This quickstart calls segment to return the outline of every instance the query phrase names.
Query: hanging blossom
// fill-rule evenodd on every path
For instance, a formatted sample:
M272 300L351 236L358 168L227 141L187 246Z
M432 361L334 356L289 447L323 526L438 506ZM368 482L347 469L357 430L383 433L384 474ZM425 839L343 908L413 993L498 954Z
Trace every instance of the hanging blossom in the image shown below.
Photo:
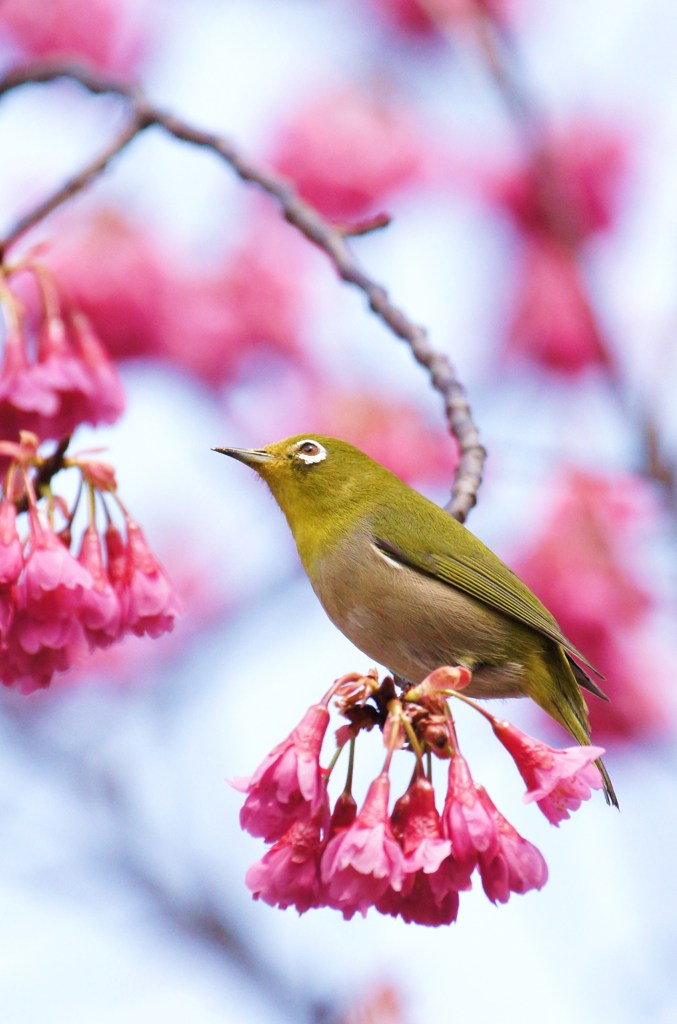
M575 376L593 367L607 373L614 365L614 356L590 298L584 272L587 247L593 238L612 231L618 210L620 192L629 159L630 138L609 124L580 120L559 128L543 129L539 138L509 166L493 173L487 196L509 217L516 231L515 282L503 350L508 357L518 357L561 374Z
M254 897L279 908L295 907L300 914L317 907L337 908L347 920L370 909L414 923L437 927L457 920L462 895L477 879L491 902L505 903L512 893L520 894L543 887L549 874L543 856L498 810L484 787L476 782L461 751L447 701L451 697L466 701L487 718L528 785L525 801L535 801L552 824L557 824L603 783L595 762L604 750L590 746L555 750L492 715L462 693L472 677L466 668L442 667L414 687L399 689L388 675L380 683L376 672L343 676L263 762L250 778L231 783L246 795L240 818L243 829L273 845L246 874L246 883ZM371 783L360 808L351 794L357 736L380 728L387 751L383 769ZM411 783L390 809L390 766L396 752L414 754L415 765ZM350 751L346 785L332 808L328 782L344 746ZM440 812L437 807L431 767L432 755L448 761L447 790ZM345 721L335 732L337 748L326 768L320 762L330 720L331 701Z
M37 497L35 485L48 461L38 453L38 438L22 431L19 443L0 441L0 457L10 461L0 499L0 681L28 693L47 686L55 675L81 663L92 650L105 648L129 634L157 636L172 629L180 604L163 570L149 548L142 531L117 499L114 470L110 465L87 456L62 457L63 469L77 469L82 481L72 508L50 490L45 497ZM108 520L110 503L117 505L124 521L124 535L109 521L103 546L95 509L101 505ZM72 544L73 521L82 496L88 494L89 520L77 546Z
M93 425L114 423L124 410L124 394L118 374L88 318L61 295L54 276L43 266L30 259L23 263L0 273L0 305L5 326L3 362L0 372L0 437L16 442L21 431L30 431L41 440L58 439L70 435L82 422Z

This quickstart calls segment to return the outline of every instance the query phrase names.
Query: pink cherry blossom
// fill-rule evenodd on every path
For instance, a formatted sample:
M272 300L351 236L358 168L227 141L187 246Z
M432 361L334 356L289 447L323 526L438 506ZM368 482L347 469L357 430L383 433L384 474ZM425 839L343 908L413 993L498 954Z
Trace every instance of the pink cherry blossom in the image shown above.
M516 287L504 351L511 356L517 355L559 372L575 375L590 367L611 365L611 356L589 300L576 253L568 247L544 234L533 234L526 239L518 265Z
M60 302L58 290L50 276L41 271L44 288L27 292L28 302L32 303L31 316L22 317L17 304L11 311L0 383L0 429L4 437L14 439L22 429L34 432L41 439L62 437L71 433L82 423L113 423L124 409L124 397L120 381L116 371L85 318L68 309L68 325L56 310ZM32 320L37 320L37 328L33 328Z
M54 532L48 521L32 511L30 517L31 534L23 573L13 591L11 623L5 637L2 664L2 680L7 685L16 685L26 692L48 685L54 672L64 670L80 662L88 651L79 614L83 594L92 584L92 578L86 569L77 562Z
M85 567L80 565L56 534L47 520L34 513L31 517L31 535L29 549L25 562L25 572L20 584L20 592L23 596L22 604L31 615L43 618L71 618L79 610L82 593L93 585L92 577Z
M513 567L555 616L565 634L607 678L602 684L611 701L590 700L589 709L593 735L604 741L611 738L627 741L656 736L670 727L670 718L665 713L666 695L675 666L671 651L661 649L651 631L651 609L655 601L633 556L644 537L658 528L658 513L646 482L628 474L604 475L566 467L548 488L553 500L539 531Z
M390 887L377 902L376 909L381 913L395 917L400 917L406 922L432 927L451 924L457 919L460 899L458 890L450 884L437 888L434 881L439 881L438 875L418 871L406 876L401 892L396 892Z
M104 563L99 535L95 526L90 525L83 534L78 561L90 574L93 585L83 591L80 618L87 639L91 647L107 647L119 637L121 614L119 599L107 573Z
M56 58L86 63L100 70L125 75L134 71L146 47L145 33L139 15L144 5L128 0L4 0L0 7L0 33L7 36L27 56L33 58Z
M393 833L399 841L405 855L405 878L400 892L388 888L376 905L381 913L402 917L405 921L428 925L448 924L456 919L459 903L456 865L451 856L451 841L442 837L440 817L435 807L433 787L427 779L419 778L412 783L406 793L396 803L391 818Z
M416 118L401 100L385 101L357 88L346 88L311 100L283 129L274 150L272 162L281 173L292 179L302 196L331 218L342 220L364 217L381 205L393 190L411 183L420 175L423 167L422 153L425 149L422 130Z
M534 153L505 171L493 186L492 197L510 214L518 228L526 235L545 233L570 247L597 233L607 230L613 222L620 188L627 163L629 138L611 126L578 120L550 134Z
M16 582L23 568L24 562L22 546L16 527L16 508L13 502L3 499L0 503L0 587L4 588L11 584Z
M323 906L323 889L320 877L320 859L323 848L322 834L325 812L322 808L311 817L305 817L293 822L288 830L260 860L249 868L244 881L255 899L260 899L272 906L279 906L282 910L293 905L301 915L310 908Z
M263 837L267 842L282 838L296 819L312 817L326 801L326 782L319 760L322 745L329 721L329 713L326 705L318 704L312 706L288 737L274 748L249 779L233 781L232 785L248 795L240 813L241 827L253 835Z
M327 844L321 859L321 878L326 890L326 903L341 910L345 919L351 919L357 911L365 916L368 908L376 904L388 889L400 892L405 878L404 855L392 832L388 817L389 780L386 774L381 774L371 784L365 801L353 824L338 832Z
M73 307L85 314L108 352L115 360L156 354L162 347L168 297L181 288L180 257L165 240L158 241L139 223L110 208L102 208L86 217L69 215L62 217L60 231L47 255L49 266Z
M441 818L443 835L451 841L453 859L456 865L459 881L464 881L465 885L458 884L458 888L466 887L480 855L492 859L498 848L498 839L495 821L480 798L465 759L460 753L456 753L450 758L448 778L448 790Z
M389 23L402 32L420 35L432 34L439 31L446 26L454 26L457 22L470 21L482 16L502 21L506 18L510 0L369 0L371 7Z
M140 526L128 516L126 520L127 540L127 560L122 593L118 592L121 605L123 629L132 632L138 636L147 635L156 638L172 629L180 608L179 600L163 569L149 548Z
M58 399L43 368L29 363L21 321L10 322L5 339L2 371L0 375L0 432L3 438L16 439L22 429L40 433L45 419L54 416L58 409Z
M523 838L496 808L483 787L477 786L478 799L495 824L497 839L497 846L491 853L488 849L479 855L479 869L485 893L492 902L507 902L511 892L522 894L532 889L541 889L548 879L548 872L546 863L538 848Z
M572 747L560 750L554 749L527 735L513 725L505 721L493 719L492 724L494 732L512 756L527 786L524 802L535 801L551 823L557 825L562 820L569 817L569 810L577 810L583 800L589 799L592 789L601 789L602 779L599 771L593 762L605 752L603 748L591 746Z

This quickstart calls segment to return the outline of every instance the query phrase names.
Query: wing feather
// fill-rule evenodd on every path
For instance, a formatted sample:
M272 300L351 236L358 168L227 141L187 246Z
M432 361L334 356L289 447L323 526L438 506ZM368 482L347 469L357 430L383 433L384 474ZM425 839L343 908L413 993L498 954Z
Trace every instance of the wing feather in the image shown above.
M603 680L604 677L564 635L554 618L518 576L472 534L464 530L467 538L472 538L468 557L447 551L436 550L430 551L419 548L404 552L399 545L383 537L375 537L374 542L384 553L408 567L456 588L552 640ZM590 681L589 690L604 696L594 682Z

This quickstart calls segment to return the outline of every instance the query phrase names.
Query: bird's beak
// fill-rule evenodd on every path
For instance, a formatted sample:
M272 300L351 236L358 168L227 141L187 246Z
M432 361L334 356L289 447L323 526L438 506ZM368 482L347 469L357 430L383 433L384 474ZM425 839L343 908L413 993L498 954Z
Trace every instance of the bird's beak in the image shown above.
M274 456L264 450L232 448L214 448L213 451L226 455L246 464L266 463L273 460Z

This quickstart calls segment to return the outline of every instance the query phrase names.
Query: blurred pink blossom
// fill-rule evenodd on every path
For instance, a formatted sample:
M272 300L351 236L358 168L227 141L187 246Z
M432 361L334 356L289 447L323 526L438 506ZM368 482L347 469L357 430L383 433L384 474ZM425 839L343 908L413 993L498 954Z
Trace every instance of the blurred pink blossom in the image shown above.
M111 208L101 208L86 216L66 216L61 219L59 231L51 242L46 258L56 278L74 306L86 314L111 355L117 359L157 354L163 343L166 297L177 271L180 256L160 240L154 239L149 231L130 218Z
M370 7L386 21L402 32L422 35L438 31L444 27L453 27L457 24L482 16L501 22L506 19L514 0L369 0Z
M148 39L144 16L149 5L148 0L4 0L0 5L0 34L5 35L21 51L22 57L60 59L85 64L101 71L127 76L135 72L147 48Z
M64 219L61 233L48 252L48 263L74 305L84 313L114 359L153 357L163 359L189 372L213 389L236 377L244 366L262 353L296 361L302 358L302 312L306 294L304 282L305 250L289 227L271 218L252 216L246 235L224 256L196 269L178 251L135 221L111 209L104 209L84 220Z
M505 354L521 356L547 368L569 374L577 374L589 367L610 367L612 360L588 296L578 259L574 251L543 233L527 235L517 259L516 283L505 342Z
M337 221L348 221L361 218L380 209L393 191L413 183L421 174L425 164L426 139L425 133L416 117L401 100L379 98L364 90L349 87L314 98L294 115L282 129L273 149L271 161L278 171L291 179L302 196L327 216Z
M302 340L303 312L308 296L304 280L307 253L289 227L270 218L254 217L246 234L224 258L198 273L187 273L165 292L162 335L158 347L158 354L192 373L212 389L229 382L256 360L276 355L295 363L304 359Z
M544 233L568 246L575 246L591 236L607 230L612 226L619 204L620 193L628 163L630 141L628 135L609 125L580 120L570 124L543 141L540 148L533 155L515 159L513 166L494 176L489 190L491 198L508 212L522 234L527 235Z
M668 676L674 671L666 651L662 653L648 630L654 601L632 558L640 536L656 530L656 510L649 498L647 485L637 477L626 475L616 477L569 469L559 476L551 509L531 547L515 562L514 569L526 581L557 619L564 633L606 677L602 685L611 700L607 703L593 697L588 700L593 734L597 739L640 739L655 735L670 727L664 694Z

